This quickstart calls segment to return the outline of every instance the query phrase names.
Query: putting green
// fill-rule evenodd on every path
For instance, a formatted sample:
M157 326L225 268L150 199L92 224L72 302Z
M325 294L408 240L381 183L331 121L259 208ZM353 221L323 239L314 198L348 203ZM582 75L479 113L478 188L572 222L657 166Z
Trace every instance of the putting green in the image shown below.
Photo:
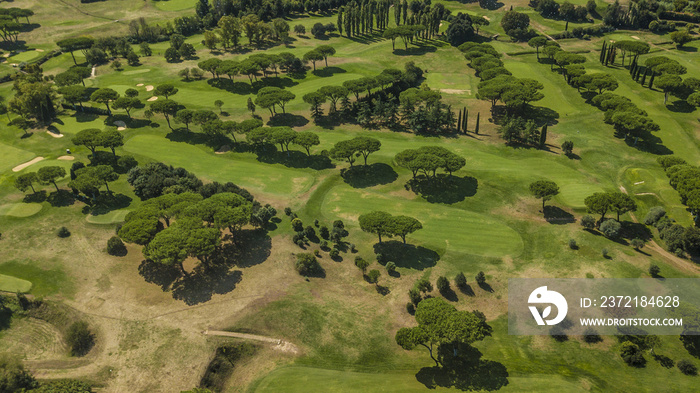
M66 171L66 176L56 181L59 181L69 177L69 171L71 166L74 161L51 159L53 160L43 160L29 166L29 167L25 168L17 173L20 174L27 172L37 172L41 168L49 166L58 166L63 167Z
M9 58L8 57L8 62L11 63L16 63L27 62L36 58L40 56L42 54L41 53L33 50L29 50L24 52L23 52Z
M455 251L461 253L485 256L519 255L523 249L523 241L519 234L508 226L486 215L451 207L419 201L404 200L384 194L354 189L347 185L342 184L332 188L326 195L321 207L321 212L331 212L335 216L352 221L355 226L359 215L374 210L381 210L396 215L406 215L414 217L422 222L423 229L407 237L408 241L423 244L434 250Z
M28 161L37 155L28 151L16 148L15 147L0 143L0 172L8 170L20 164Z
M188 9L193 8L197 2L197 0L161 0L159 1L154 1L156 8L165 11L180 11Z
M8 216L13 217L22 218L31 216L41 211L42 207L41 203L12 203L8 204L0 205L0 215Z
M0 291L13 292L19 292L24 293L29 292L32 286L31 282L11 276L0 274Z
M185 143L172 142L156 135L138 135L126 141L124 149L129 152L145 156L164 163L178 167L183 167L203 178L214 181L225 182L232 182L248 189L289 197L304 192L313 184L315 178L307 171L289 168L279 164L266 164L256 161L252 154L228 154L221 157L204 151L210 148L201 148Z
M88 215L85 220L90 223L97 224L112 224L116 223L123 222L126 216L130 210L115 210L109 212L105 214L97 215Z
M142 69L138 69L127 71L122 72L122 75L134 75L138 74L147 73L151 71L150 69L144 69L140 68Z

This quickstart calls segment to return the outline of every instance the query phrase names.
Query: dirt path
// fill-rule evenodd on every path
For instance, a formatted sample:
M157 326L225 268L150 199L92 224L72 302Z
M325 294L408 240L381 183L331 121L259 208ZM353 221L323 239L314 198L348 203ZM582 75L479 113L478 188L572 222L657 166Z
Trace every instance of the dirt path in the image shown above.
M275 344L274 349L284 352L296 354L299 353L299 349L293 344L289 342L279 339L264 336L242 333L231 332L223 331L214 331L207 330L202 333L206 335L239 338L249 340L259 341L268 343Z
M91 74L90 78L95 78L96 74L96 65L93 65L92 69L91 70Z
M691 262L673 255L655 242L656 241L652 239L648 241L645 247L655 252L676 268L685 272L700 273L700 268L699 268ZM639 221L634 213L630 211L630 215L634 223L639 223ZM622 193L628 194L628 193L624 186L618 186Z

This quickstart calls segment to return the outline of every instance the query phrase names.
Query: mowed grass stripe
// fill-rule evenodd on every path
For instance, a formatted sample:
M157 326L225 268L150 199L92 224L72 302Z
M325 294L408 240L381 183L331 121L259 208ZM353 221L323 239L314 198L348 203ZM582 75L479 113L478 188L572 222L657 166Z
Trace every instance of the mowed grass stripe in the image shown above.
M15 167L16 166L30 160L37 155L33 153L25 150L24 150L5 144L0 144L0 152L3 152L0 155L0 172L3 172Z
M395 215L408 215L419 219L423 224L423 230L408 236L408 242L422 244L432 249L487 256L519 255L523 249L523 243L519 234L508 226L486 215L440 205L419 201L397 201L379 193L356 190L345 184L341 184L329 190L322 204L321 211L352 222L352 226L359 227L357 220L359 215L374 210L382 210Z
M285 167L281 165L259 163L253 158L244 158L238 154L218 157L199 148L185 143L171 142L161 137L153 135L138 135L127 141L124 148L128 152L148 157L161 162L178 167L183 167L199 176L212 181L231 182L254 191L292 197L307 190L314 183L314 178L309 172Z

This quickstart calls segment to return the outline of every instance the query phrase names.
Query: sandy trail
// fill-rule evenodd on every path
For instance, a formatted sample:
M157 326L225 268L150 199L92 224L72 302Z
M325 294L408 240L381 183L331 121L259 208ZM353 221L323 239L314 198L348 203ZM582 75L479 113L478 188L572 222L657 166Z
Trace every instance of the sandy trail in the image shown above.
M13 172L18 172L33 164L43 160L45 158L43 157L37 157L29 161L24 163L17 166L12 169Z
M203 332L206 335L210 335L228 337L244 339L264 342L268 343L275 344L274 349L290 353L297 354L299 350L295 345L289 342L279 339L264 336L242 333L231 332L223 331L213 331L207 330Z

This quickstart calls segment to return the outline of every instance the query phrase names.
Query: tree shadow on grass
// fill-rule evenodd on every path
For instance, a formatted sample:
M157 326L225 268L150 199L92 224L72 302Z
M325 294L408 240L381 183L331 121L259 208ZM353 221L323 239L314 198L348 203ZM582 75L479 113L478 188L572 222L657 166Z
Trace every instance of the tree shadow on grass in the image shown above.
M426 199L429 203L438 203L453 204L462 201L467 197L470 197L476 194L478 187L478 182L476 178L469 176L461 177L441 174L431 178L427 178L421 175L408 181L406 185L407 188Z
M200 266L194 273L189 275L174 283L172 287L173 298L184 301L187 305L194 305L209 301L214 294L224 294L233 291L242 278L242 272L238 270L230 271L227 266L217 266L206 269Z
M363 188L392 183L398 178L398 175L390 165L383 163L373 163L375 164L356 166L341 170L341 176L347 184L354 188Z
M687 101L683 100L675 100L675 101L670 104L671 105L666 105L666 108L673 112L680 113L689 113L693 112L696 108L696 107L687 103Z
M227 143L231 143L231 140L222 136L219 138L214 138L206 134L194 132L185 128L178 128L166 135L167 139L174 142L183 142L194 145L199 144L207 146L213 149L217 148L223 144Z
M444 388L454 388L465 391L483 390L488 391L493 391L501 389L509 383L508 378L509 374L505 366L498 362L482 359L482 353L476 348L465 345L460 345L456 357L451 345L441 345L438 350L438 357L444 366L424 367L416 374L416 379L429 389Z
M151 261L146 259L142 261L138 268L139 274L144 278L146 282L155 284L161 287L162 291L167 291L175 281L179 279L181 275L181 271L176 267L171 265L167 265Z
M216 255L215 263L223 265L242 267L251 267L260 264L267 260L271 253L272 242L266 231L262 230L239 230L232 236L233 242L225 244L221 248L221 252Z
M23 201L25 203L40 203L46 201L48 196L47 192L45 190L42 190L35 192L24 196Z
M284 113L280 114L276 114L270 118L267 124L270 126L279 126L298 127L302 127L308 124L309 120L303 116L289 113Z
M630 221L622 221L621 224L621 232L620 230L621 237L628 239L633 239L637 238L641 239L645 241L649 241L653 236L651 230L645 225L641 223L637 223Z
M74 115L75 118L78 123L87 122L91 122L99 118L99 115L91 113L80 112L76 112Z
M318 155L307 156L306 154L299 151L291 150L287 152L280 152L273 148L262 151L258 150L258 154L257 158L260 162L272 164L281 164L288 167L295 168L310 168L318 170L334 168L334 166L329 157Z
M234 81L227 79L220 78L216 79L208 79L207 82L210 86L220 89L225 90L230 93L242 95L247 95L255 93L255 89L251 85L251 84L240 81Z
M422 270L429 267L435 266L440 257L438 253L425 247L408 244L404 244L399 241L386 241L381 243L378 243L373 246L375 254L381 254L384 256L383 265L390 261L395 263L397 267L409 268L413 269Z
M126 208L131 204L132 198L129 197L123 194L116 194L114 193L110 194L102 191L95 201L90 205L86 205L82 210L83 214L102 215L112 211Z
M335 74L344 73L348 72L344 69L339 67L333 66L325 66L327 67L313 71L312 72L313 75L320 77L331 77Z
M466 295L469 296L475 296L475 293L471 286L469 284L465 284L465 285L458 287L460 291L461 292Z
M73 193L67 190L61 190L54 192L50 193L47 200L53 207L62 207L69 206L74 204L75 200Z
M432 45L422 45L417 47L408 47L408 49L403 48L398 48L393 51L393 54L399 56L418 56L423 55L427 53L432 53L437 51L437 47Z
M544 216L547 222L553 224L558 224L558 225L574 223L576 221L574 215L564 210L559 207L555 206L546 205L544 208Z
M488 283L484 282L485 283L478 283L477 285L482 289L488 292L493 293L494 291L492 287Z
M458 300L457 294L451 287L439 292L446 300L453 302L457 302Z

